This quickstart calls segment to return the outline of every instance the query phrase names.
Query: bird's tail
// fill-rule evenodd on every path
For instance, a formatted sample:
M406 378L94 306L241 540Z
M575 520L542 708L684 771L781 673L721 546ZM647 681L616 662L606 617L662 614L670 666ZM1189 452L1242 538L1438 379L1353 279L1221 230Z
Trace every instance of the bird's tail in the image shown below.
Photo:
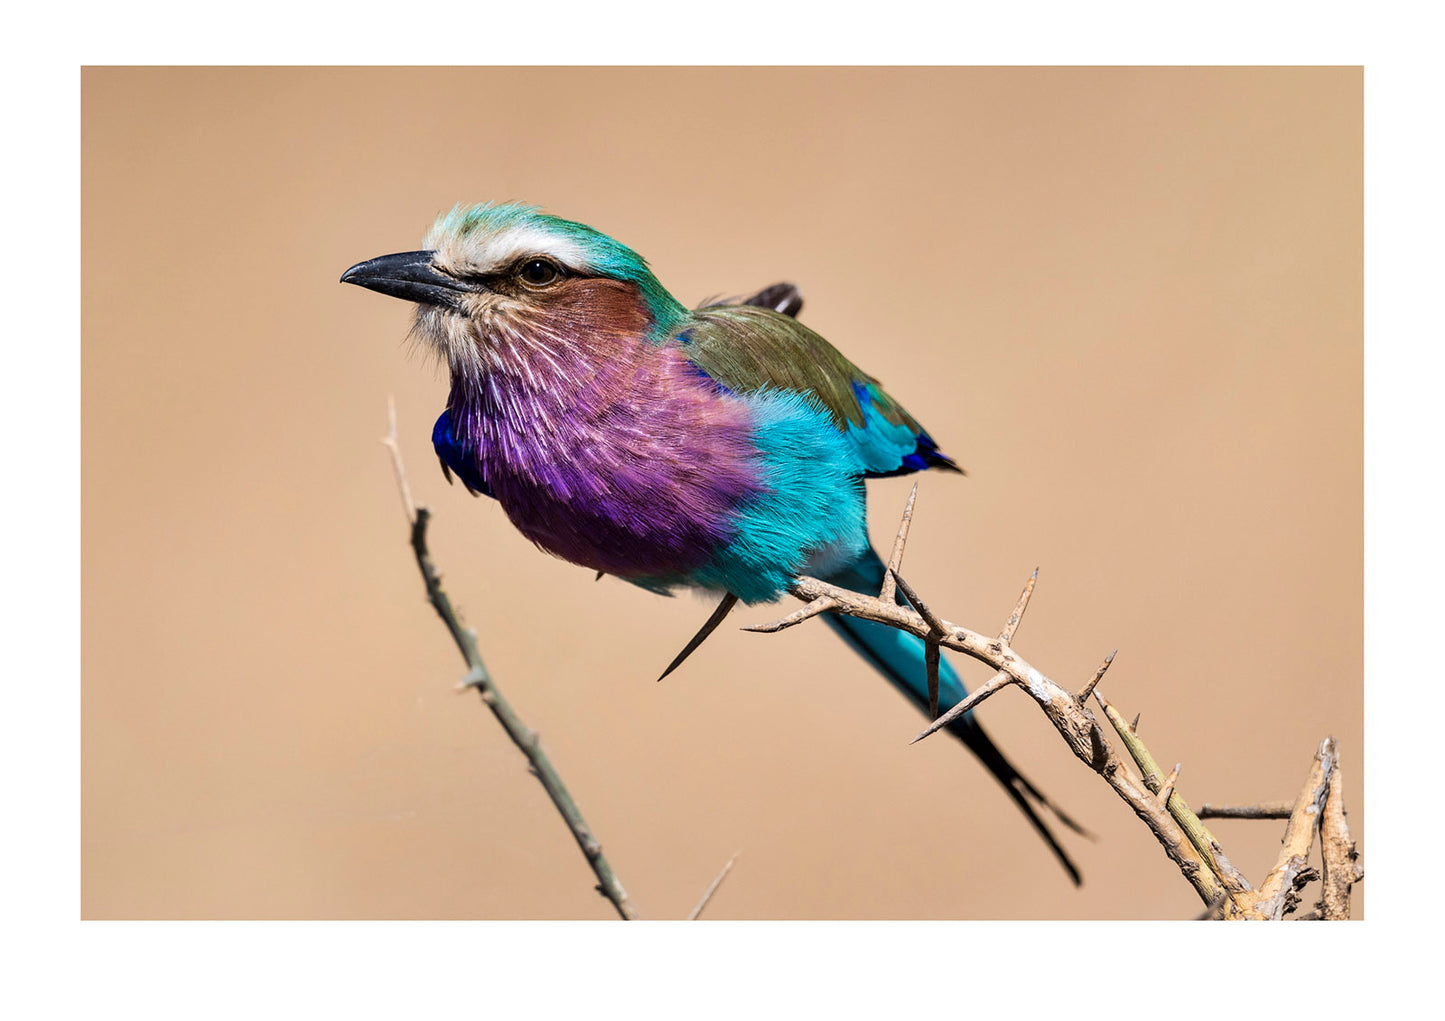
M825 615L828 624L926 714L929 706L924 642L917 636L874 622L833 614ZM1003 755L969 712L948 725L947 730L964 743L987 767L1053 852L1076 885L1082 883L1079 871L1037 812L1034 803L1049 809L1065 826L1087 836L1087 832L1032 785ZM885 564L871 548L849 566L823 579L839 586L870 595L878 594L884 578ZM939 666L939 711L945 711L965 698L965 688L946 659Z

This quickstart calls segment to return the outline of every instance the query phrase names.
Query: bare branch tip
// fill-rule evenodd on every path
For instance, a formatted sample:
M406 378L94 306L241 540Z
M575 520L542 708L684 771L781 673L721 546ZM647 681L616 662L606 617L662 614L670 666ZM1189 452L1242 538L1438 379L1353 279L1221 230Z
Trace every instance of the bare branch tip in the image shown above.
M740 850L735 852L706 890L699 901L685 919L691 921L697 920L734 866L742 852Z
M395 478L408 521L416 523L418 519L418 509L415 504L408 482L399 446L395 404L393 395L388 395L388 434L380 441L390 452Z

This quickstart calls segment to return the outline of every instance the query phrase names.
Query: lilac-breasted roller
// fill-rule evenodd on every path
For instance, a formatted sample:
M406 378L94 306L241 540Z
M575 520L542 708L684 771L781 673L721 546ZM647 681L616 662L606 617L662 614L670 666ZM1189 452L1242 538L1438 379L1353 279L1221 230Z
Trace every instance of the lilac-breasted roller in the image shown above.
M438 218L419 250L372 259L350 268L341 280L417 303L414 333L444 357L452 377L448 402L432 433L442 467L473 491L495 498L516 527L544 551L662 594L690 586L720 595L720 608L688 652L737 599L750 604L775 600L802 574L876 596L886 569L866 537L864 480L932 469L960 470L919 424L881 385L794 317L800 303L791 287L771 288L748 304L709 305L690 311L666 290L637 253L600 231L516 204L458 207ZM924 644L918 637L875 623L828 614L829 625L922 710L929 707ZM1078 871L1034 809L1035 801L1078 828L1017 771L968 713L948 728L986 764L1077 883ZM950 708L966 695L956 672L944 661L939 672L939 706Z

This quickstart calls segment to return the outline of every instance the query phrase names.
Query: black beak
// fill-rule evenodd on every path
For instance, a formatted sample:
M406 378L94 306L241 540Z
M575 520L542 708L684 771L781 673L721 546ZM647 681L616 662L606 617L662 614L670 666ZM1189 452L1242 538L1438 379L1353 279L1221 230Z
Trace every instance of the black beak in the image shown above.
M340 282L353 284L391 296L418 303L460 308L459 296L470 289L468 285L434 268L433 251L414 251L382 256L354 265L341 276Z

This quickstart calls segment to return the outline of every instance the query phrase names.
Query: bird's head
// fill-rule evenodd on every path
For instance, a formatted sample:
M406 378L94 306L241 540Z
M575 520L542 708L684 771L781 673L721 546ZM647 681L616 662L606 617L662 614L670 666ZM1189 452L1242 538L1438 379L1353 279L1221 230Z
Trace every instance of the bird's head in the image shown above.
M351 267L340 280L417 303L415 334L445 357L453 373L476 374L509 345L608 333L662 337L671 332L688 313L662 286L636 252L592 227L543 213L522 204L489 204L455 208L437 218L419 250L378 257Z

